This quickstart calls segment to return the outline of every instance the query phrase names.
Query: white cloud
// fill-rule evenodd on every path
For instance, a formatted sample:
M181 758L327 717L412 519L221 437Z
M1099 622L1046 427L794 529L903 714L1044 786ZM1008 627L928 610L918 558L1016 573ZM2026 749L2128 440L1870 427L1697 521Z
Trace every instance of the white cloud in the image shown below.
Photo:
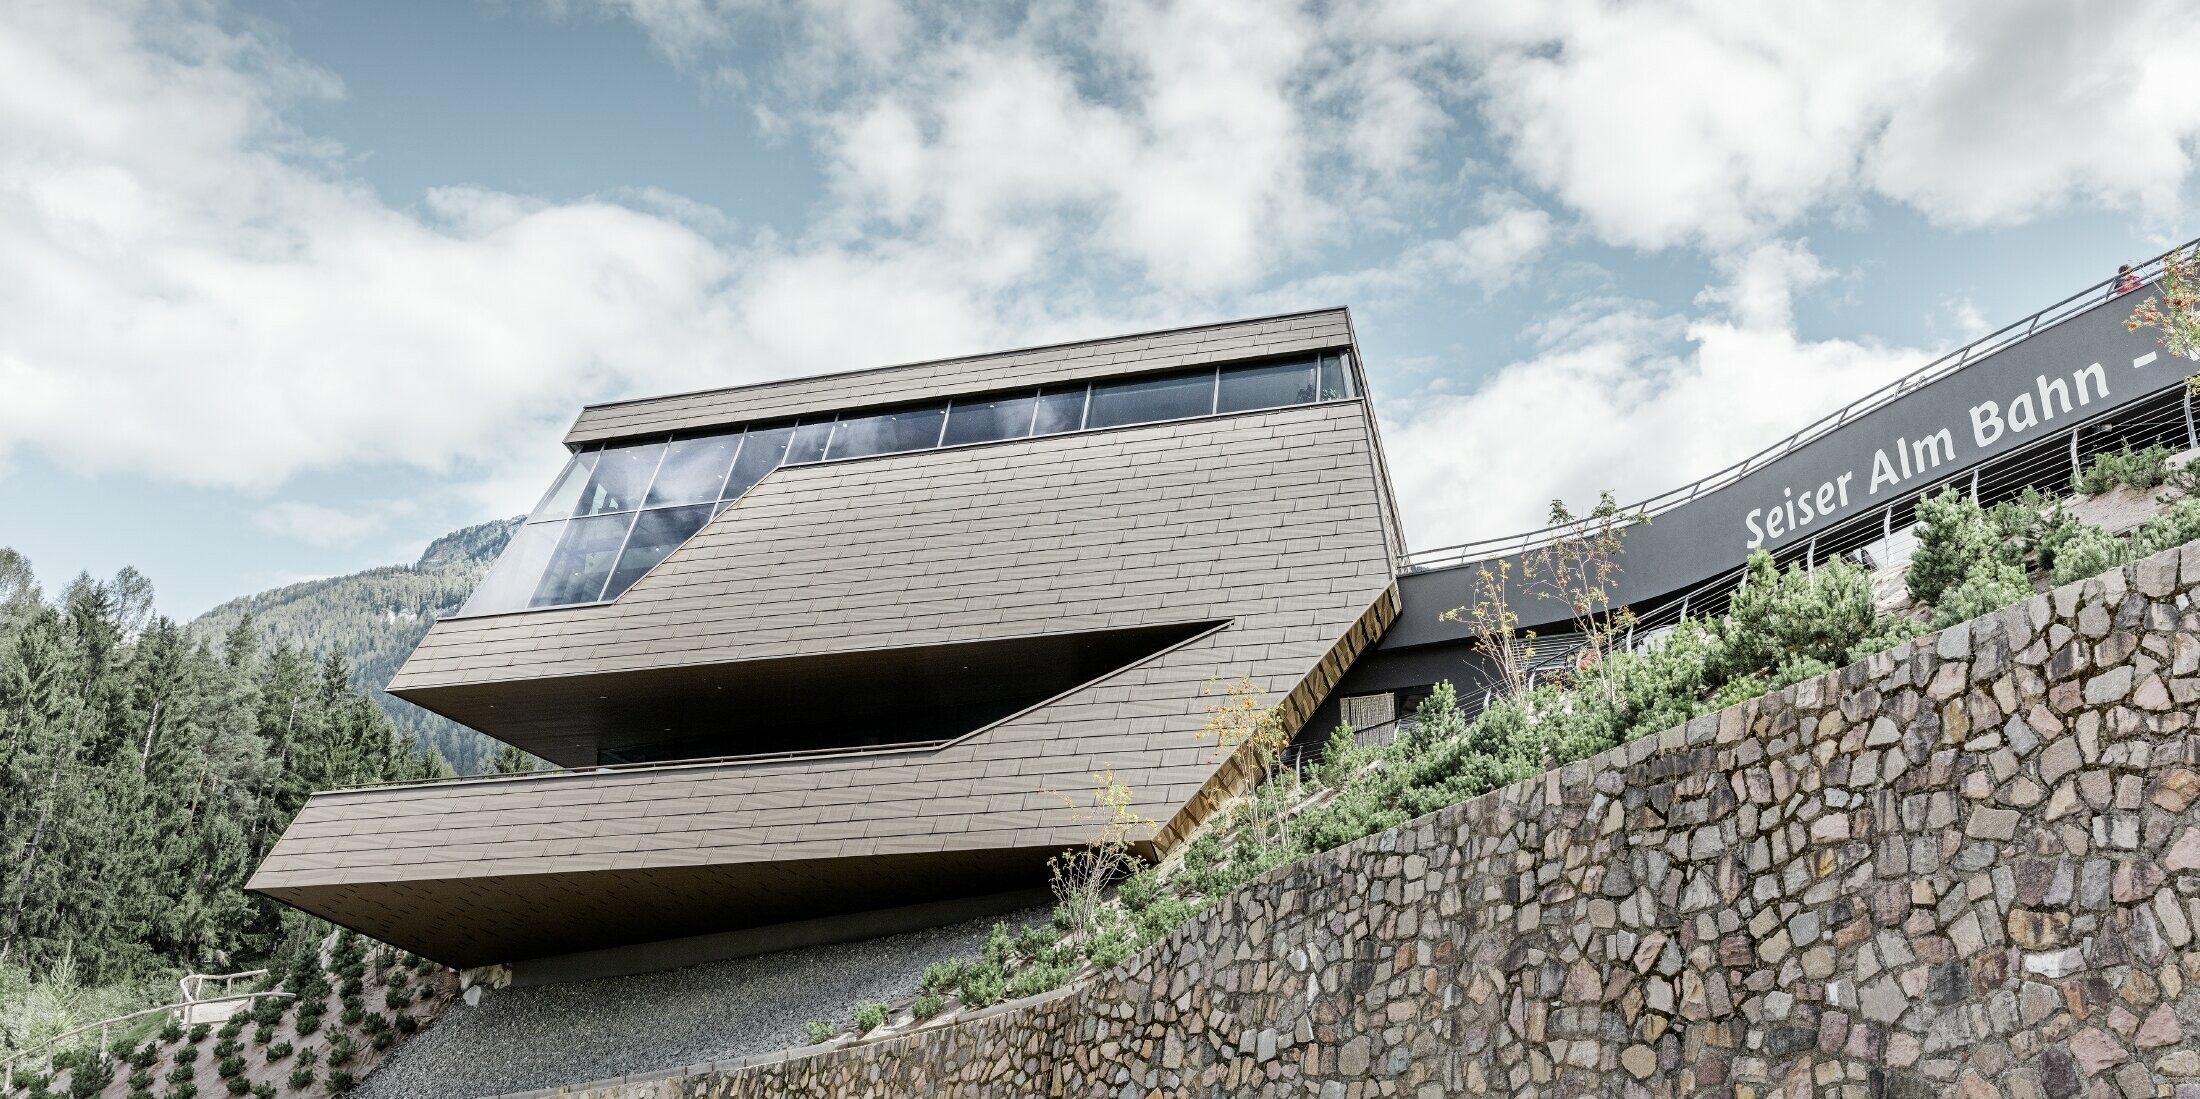
M767 28L788 47L759 86L757 115L774 135L802 131L815 142L835 195L822 227L848 240L888 233L1024 261L1073 251L1085 273L1113 274L1179 301L1187 293L1212 301L1252 288L1321 247L1362 234L1396 232L1405 199L1425 197L1450 171L1431 159L1432 144L1453 122L1416 60L1362 40L1306 8L1241 0L1195 3L1142 0L1099 7L1047 0L1011 9L814 0L776 7L714 6L715 35L729 39ZM668 14L628 10L656 36L691 43L711 37L687 32L684 6Z
M1504 368L1470 393L1434 395L1386 409L1383 431L1412 546L1430 548L1539 528L1553 497L1583 505L1608 488L1627 500L1647 497L1723 468L1929 360L1927 352L1840 340L1798 340L1787 308L1796 289L1826 279L1827 271L1799 245L1773 243L1743 256L1707 300L1720 310L1712 317L1688 322L1621 299L1583 302L1538 326L1539 353Z
M1265 307L1281 311L1315 305L1376 305L1449 287L1476 286L1487 294L1525 279L1533 262L1553 240L1555 230L1550 214L1509 193L1492 193L1483 202L1485 218L1452 236L1415 242L1385 265L1309 277L1258 297Z
M1943 299L1939 313L1928 320L1935 334L1946 332L1948 342L1952 344L1968 342L1987 335L1993 327L1984 313L1970 297L1962 295L1949 295Z
M994 295L1015 280L997 258L895 247L740 245L711 239L729 228L703 211L642 191L631 206L597 200L556 203L476 188L437 188L412 212L388 207L282 122L295 96L340 94L336 82L240 33L158 6L63 5L0 9L0 191L0 454L30 447L79 473L129 472L175 482L268 492L304 472L389 462L437 472L480 493L500 513L520 505L557 459L556 432L587 399L697 387L976 349L1006 338L1002 317L1015 318L1018 332L1049 331L1075 307L1034 309Z
M852 231L871 221L961 248L1008 254L1020 263L1053 245L1124 263L1136 276L1165 288L1210 293L1250 287L1331 228L1336 213L1309 180L1307 114L1293 93L1298 67L1309 59L1311 24L1292 10L1227 2L1202 5L1125 5L1096 16L1048 7L1011 26L954 22L930 28L920 58L817 110L844 217Z
M1551 29L1557 49L1538 41L1490 53L1478 78L1487 117L1509 145L1518 167L1585 215L1606 240L1648 248L1701 241L1718 247L1749 241L1792 221L1835 191L1853 171L1858 146L1915 59L1889 44L1910 30L1898 4L1884 23L1849 4L1746 6L1654 3L1594 8Z
M2161 221L2170 221L2193 171L2200 132L2200 98L2193 95L2190 59L2200 55L2200 22L2189 4L2160 0L2103 7L2048 0L1983 0L1959 7L1945 20L1934 67L1908 87L1866 155L1867 181L1880 192L1921 209L1938 221L1957 226L2013 224L2074 204L2150 209Z
M2200 116L2183 61L2200 48L2200 24L2179 0L2139 0L2101 9L2048 0L1812 0L1770 5L1697 0L1533 0L1469 6L1368 0L1337 19L1430 69L1453 66L1470 73L1472 101L1525 177L1579 213L1603 240L1630 246L1744 250L1814 215L1835 213L1867 195L1912 205L1942 223L1961 226L2015 224L2073 204L2172 207L2192 173Z
M269 494L304 472L390 463L438 472L501 514L525 505L558 456L550 440L582 402L1206 319L1278 300L1365 303L1466 287L1492 294L1566 242L1703 248L1721 273L1692 320L1624 301L1576 300L1525 324L1544 340L1537 353L1458 395L1433 395L1391 421L1393 462L1420 545L1534 525L1550 495L1647 494L1733 461L1922 358L1909 349L1796 337L1792 305L1830 274L1794 237L1811 218L1896 200L1949 225L2016 223L2066 206L2168 205L2189 182L2200 119L2177 62L2200 46L2200 28L2165 0L2069 14L2041 1L1750 5L1694 0L1526 0L1475 6L1368 1L1316 8L1136 0L1104 8L1041 0L1013 12L844 0L783 6L709 0L557 0L633 18L682 67L716 74L758 26L789 32L767 72L741 78L776 132L814 142L826 187L814 223L787 238L740 239L737 220L646 186L561 204L482 188L446 187L393 207L344 172L344 156L286 121L299 98L341 95L336 79L192 8L102 3L0 8L0 456L34 449L79 472L119 471ZM263 521L296 532L325 517L274 504ZM1346 247L1390 261L1308 275ZM1506 161L1469 164L1477 123Z
M731 34L744 19L774 26L797 57L773 83L788 101L759 109L775 119L806 118L826 157L839 165L843 218L882 218L900 230L936 227L978 247L977 227L1011 222L1127 263L1162 290L1214 294L1245 289L1315 249L1413 223L1414 203L1463 185L1438 138L1480 125L1514 178L1576 213L1596 240L1629 247L1743 252L1817 217L1852 223L1870 199L1905 203L1950 226L2015 224L2074 204L2130 209L2145 204L2170 221L2194 167L2200 112L2178 60L2200 47L2200 26L2177 0L2134 0L2110 13L2049 0L1815 0L1744 6L1713 0L1511 0L1466 6L1367 0L1330 7L1138 0L1096 9L1042 0L1008 15L940 5L837 0L768 8L710 4L711 34L683 30L703 0L608 0L664 38L688 43Z

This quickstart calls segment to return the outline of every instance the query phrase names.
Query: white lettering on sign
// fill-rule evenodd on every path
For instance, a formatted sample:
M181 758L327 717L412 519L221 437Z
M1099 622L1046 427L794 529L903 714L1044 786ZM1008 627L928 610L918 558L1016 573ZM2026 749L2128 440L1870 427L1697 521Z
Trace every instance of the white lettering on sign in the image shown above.
M2067 416L2109 395L2108 376L2100 363L2093 363L2062 379L2037 375L2031 388L2002 403L1990 399L1967 410L1975 449L1983 450L2007 435L2021 435L2061 416ZM1744 517L1748 550L1824 523L1851 507L1850 483L1858 474L1853 469L1809 488L1783 487L1780 498L1751 509ZM1943 428L1915 440L1897 436L1892 445L1874 449L1864 497L1876 496L1882 488L1895 488L1957 461L1960 451L1952 428ZM2133 359L2135 369L2150 364L2157 357L2151 352Z
M2074 373L2069 380L2039 376L2035 378L2035 393L2019 394L2003 406L1991 400L1973 407L1969 412L1975 445L1982 448L1992 445L2005 433L2020 435L2061 414L2067 414L2108 395L2107 376L2100 363L2094 363ZM2075 407L2073 403L2073 383L2075 387Z

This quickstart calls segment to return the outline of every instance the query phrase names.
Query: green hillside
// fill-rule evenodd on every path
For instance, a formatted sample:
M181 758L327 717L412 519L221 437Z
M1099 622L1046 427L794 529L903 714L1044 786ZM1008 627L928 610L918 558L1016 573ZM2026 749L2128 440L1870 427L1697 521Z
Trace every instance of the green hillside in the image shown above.
M387 694L382 690L434 621L458 609L508 540L518 518L470 526L435 539L414 564L384 566L344 576L308 581L236 599L214 608L190 624L194 634L218 639L249 613L266 644L284 642L314 654L340 653L350 668L352 685L369 694L400 731L415 735L422 746L435 748L461 773L479 773L489 767L499 744L465 728Z

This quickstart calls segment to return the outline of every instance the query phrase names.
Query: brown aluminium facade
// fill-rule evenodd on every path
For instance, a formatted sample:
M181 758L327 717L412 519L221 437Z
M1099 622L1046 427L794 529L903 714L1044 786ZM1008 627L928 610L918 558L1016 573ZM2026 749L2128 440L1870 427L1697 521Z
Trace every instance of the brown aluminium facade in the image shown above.
M1042 885L1046 857L1094 835L1093 774L1111 774L1134 791L1140 842L1162 848L1186 829L1230 770L1204 732L1214 685L1243 677L1300 722L1395 614L1400 535L1346 312L1334 310L592 407L567 436L586 489L531 525L547 566L532 599L587 573L589 532L628 529L628 557L653 517L640 490L618 488L618 461L651 466L660 485L720 439L793 440L782 463L739 492L740 457L721 502L690 507L701 526L648 568L547 605L440 621L391 684L391 692L577 770L544 775L325 792L309 800L250 883L260 892L456 966L507 962ZM1025 434L954 446L959 413L1010 422L1036 400ZM888 440L884 454L797 460L807 430L820 440ZM1044 435L1037 426L1078 399L1082 410Z

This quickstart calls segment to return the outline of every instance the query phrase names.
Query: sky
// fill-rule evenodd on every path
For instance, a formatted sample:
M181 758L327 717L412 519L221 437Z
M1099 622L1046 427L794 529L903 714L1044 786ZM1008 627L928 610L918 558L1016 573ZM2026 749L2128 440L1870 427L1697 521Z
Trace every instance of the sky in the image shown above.
M134 565L176 618L279 584L412 559L438 533L528 509L564 458L559 438L583 404L1325 306L1351 306L1411 544L1424 549L1538 526L1552 498L1644 497L1723 467L1916 366L2196 234L2200 107L2188 80L2200 26L2176 0L2099 5L2039 0L1800 0L1788 4L1588 0L905 4L884 0L0 0L0 543L25 552L48 587Z

